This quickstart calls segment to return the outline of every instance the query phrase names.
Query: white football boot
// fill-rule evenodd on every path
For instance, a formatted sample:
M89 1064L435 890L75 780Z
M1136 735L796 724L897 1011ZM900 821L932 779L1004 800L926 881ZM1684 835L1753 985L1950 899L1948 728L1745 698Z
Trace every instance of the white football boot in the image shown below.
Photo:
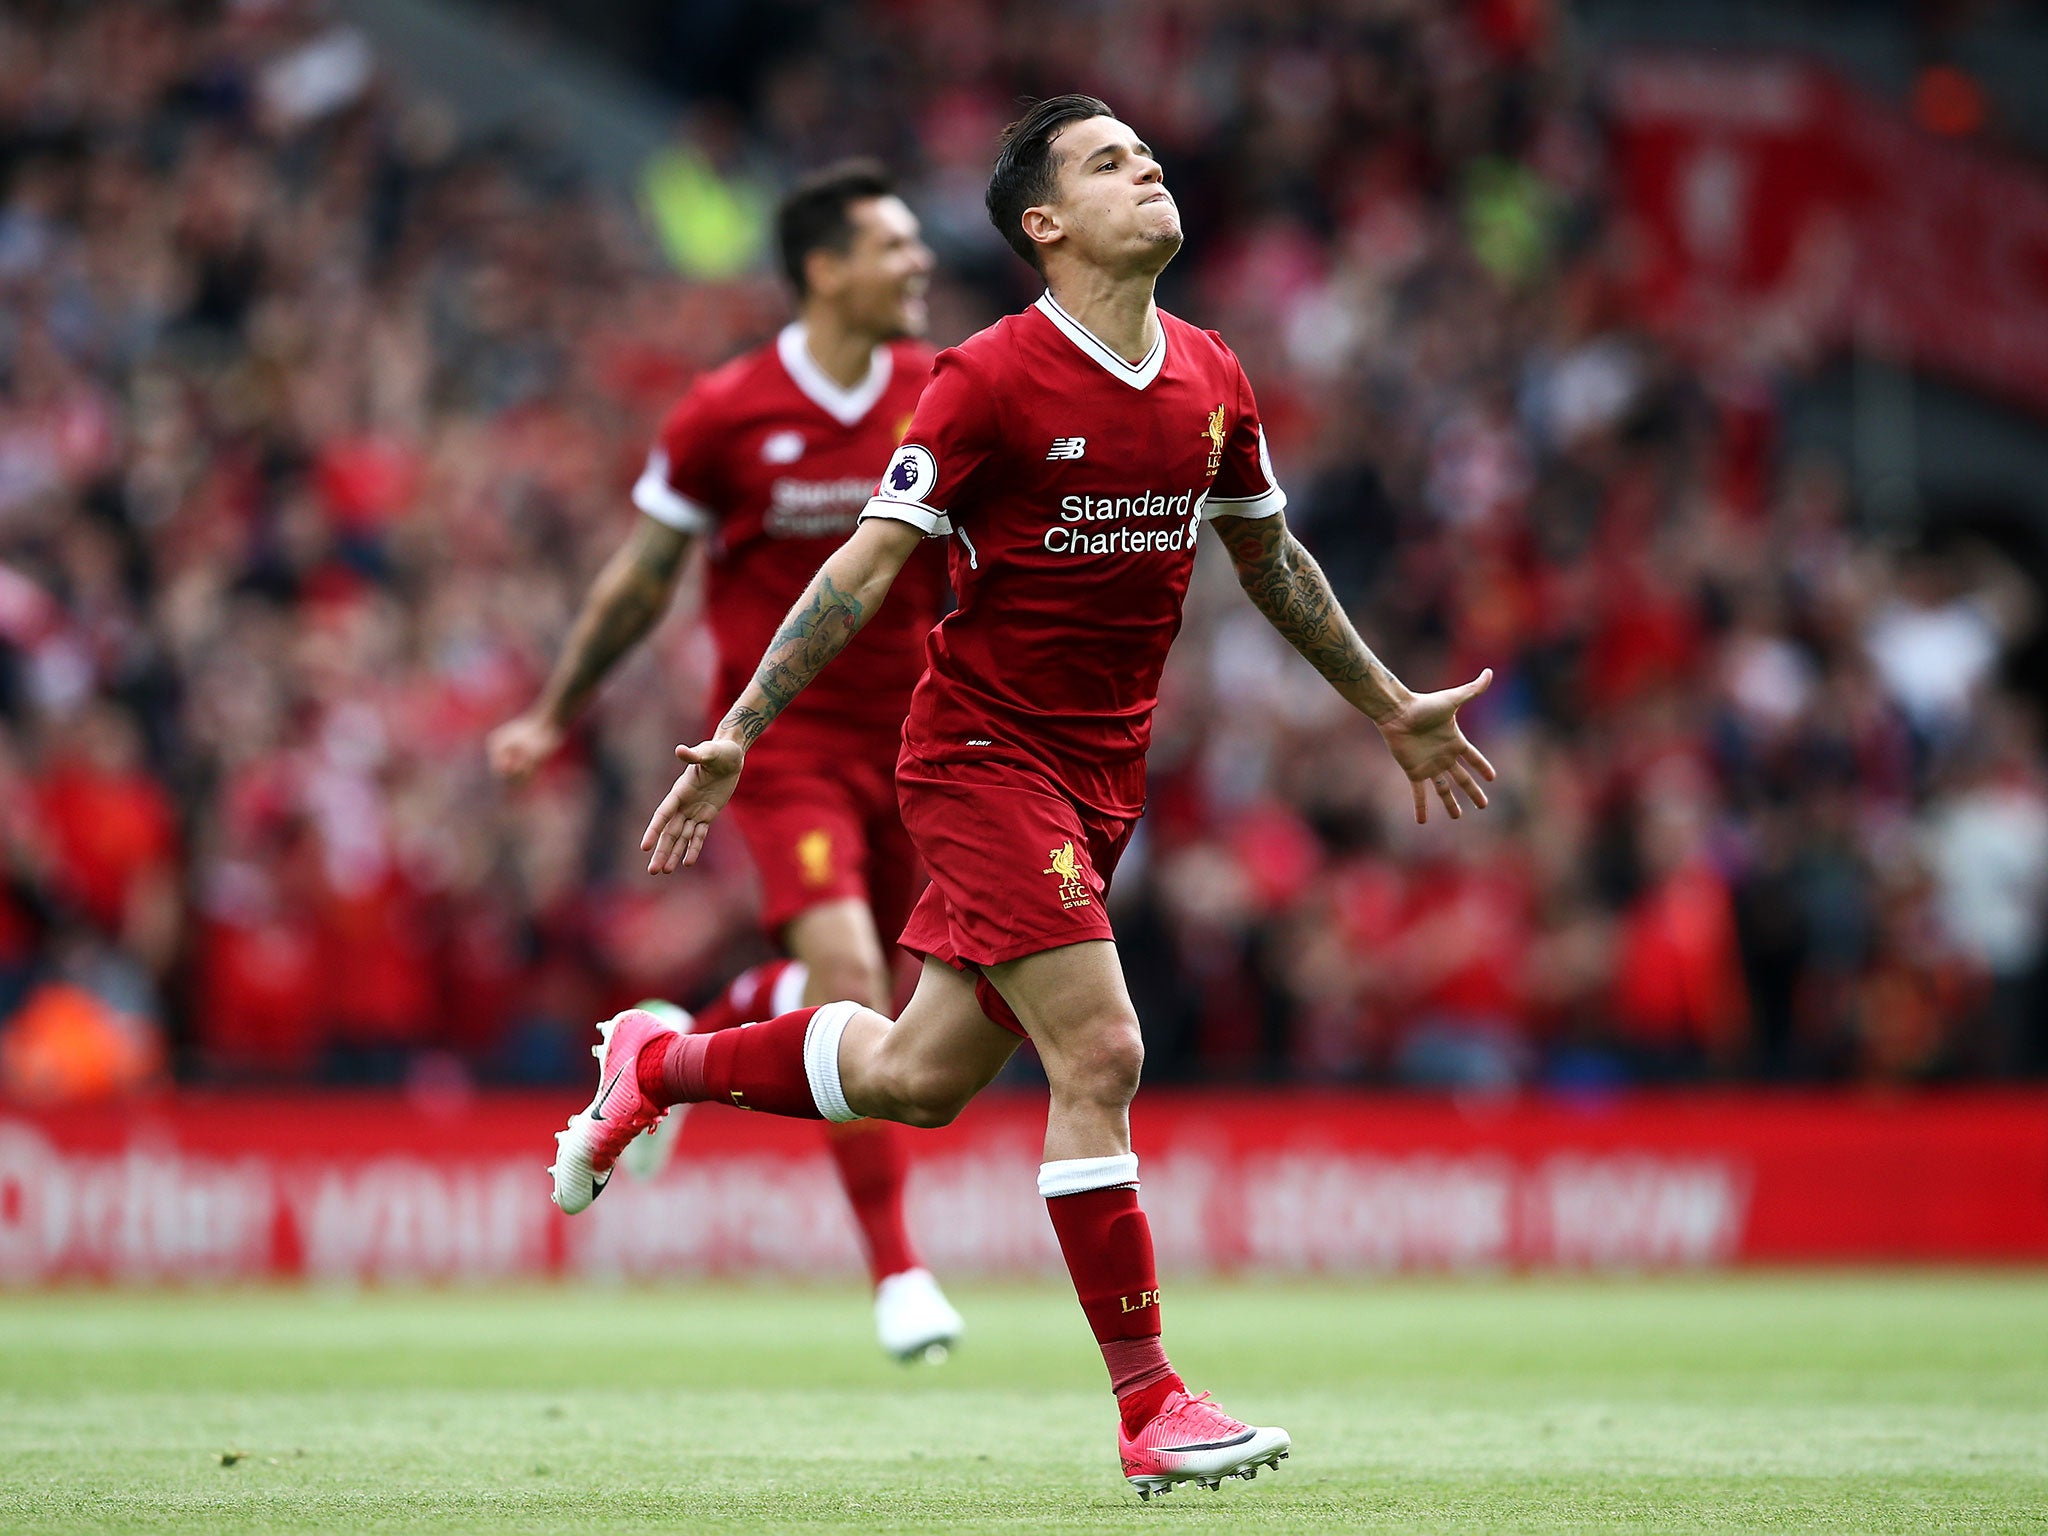
M903 1363L943 1364L964 1333L964 1320L946 1298L932 1275L924 1268L914 1268L886 1277L877 1288L874 1303L877 1336L883 1350Z
M665 1110L640 1092L637 1069L638 1055L650 1041L674 1033L666 1022L642 1010L629 1009L598 1025L600 1043L591 1049L599 1068L598 1090L586 1109L571 1117L565 1130L555 1134L556 1157L547 1170L553 1182L553 1200L568 1215L585 1210L605 1188L626 1145L655 1124Z

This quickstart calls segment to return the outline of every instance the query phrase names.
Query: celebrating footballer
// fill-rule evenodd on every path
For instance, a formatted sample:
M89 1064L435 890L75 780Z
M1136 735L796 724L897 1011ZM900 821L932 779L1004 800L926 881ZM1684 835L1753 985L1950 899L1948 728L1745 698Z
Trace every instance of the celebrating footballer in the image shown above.
M597 1097L560 1138L555 1187L565 1210L583 1205L628 1142L672 1106L710 1099L797 1118L942 1126L994 1077L1025 1036L1036 1044L1051 1090L1039 1189L1118 1401L1121 1468L1141 1496L1272 1468L1292 1447L1284 1429L1246 1425L1184 1386L1161 1343L1161 1293L1127 1120L1144 1053L1103 899L1144 804L1144 762L1164 659L1179 626L1201 526L1216 531L1253 605L1346 700L1372 719L1413 788L1416 817L1485 807L1492 768L1459 730L1457 710L1487 687L1490 672L1446 692L1413 693L1360 640L1316 564L1288 530L1249 381L1223 341L1156 308L1155 280L1183 242L1179 212L1149 147L1100 100L1066 95L1039 103L1005 133L986 196L996 228L1047 283L1041 299L939 356L911 423L851 536L826 559L710 739L676 751L685 769L654 815L642 844L656 873L693 862L769 729L877 616L926 538L945 538L958 606L928 637L894 775L903 822L931 877L899 939L924 961L916 992L895 1020L851 997L786 1012L742 1030L690 1035L636 1010L607 1023Z

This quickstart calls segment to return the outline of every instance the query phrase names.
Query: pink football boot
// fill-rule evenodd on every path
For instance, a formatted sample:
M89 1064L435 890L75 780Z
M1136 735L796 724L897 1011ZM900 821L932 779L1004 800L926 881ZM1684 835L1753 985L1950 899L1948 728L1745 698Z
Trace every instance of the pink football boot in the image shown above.
M602 1042L591 1049L601 1068L598 1091L586 1110L572 1117L564 1131L556 1133L557 1156L549 1171L553 1178L553 1200L565 1213L574 1214L587 1208L604 1188L621 1152L634 1138L660 1120L665 1110L649 1102L641 1093L637 1077L637 1058L642 1048L658 1035L676 1032L673 1025L642 1009L629 1009L597 1026Z
M1197 1481L1214 1491L1226 1476L1252 1480L1261 1464L1272 1469L1290 1454L1291 1442L1287 1432L1278 1428L1254 1428L1234 1419L1217 1407L1206 1393L1193 1397L1176 1390L1133 1439L1118 1431L1123 1474L1144 1501L1185 1481Z

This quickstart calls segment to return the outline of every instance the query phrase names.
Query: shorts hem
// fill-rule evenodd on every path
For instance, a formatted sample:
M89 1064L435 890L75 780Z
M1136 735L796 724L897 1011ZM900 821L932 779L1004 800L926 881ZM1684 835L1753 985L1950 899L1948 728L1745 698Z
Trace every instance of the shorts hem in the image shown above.
M1100 931L1029 939L992 947L974 946L974 952L970 953L956 944L950 944L951 955L928 948L905 935L898 945L914 954L938 960L959 969L1000 965L1084 942L1105 941L1114 942L1114 932L1105 924Z

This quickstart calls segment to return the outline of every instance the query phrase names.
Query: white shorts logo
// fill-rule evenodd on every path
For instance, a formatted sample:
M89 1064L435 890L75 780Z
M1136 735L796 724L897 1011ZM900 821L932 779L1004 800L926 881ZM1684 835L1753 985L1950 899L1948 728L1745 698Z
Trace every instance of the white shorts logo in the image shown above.
M931 452L920 445L904 444L897 451L881 482L878 494L887 499L917 502L924 502L935 489L937 478L936 462Z

